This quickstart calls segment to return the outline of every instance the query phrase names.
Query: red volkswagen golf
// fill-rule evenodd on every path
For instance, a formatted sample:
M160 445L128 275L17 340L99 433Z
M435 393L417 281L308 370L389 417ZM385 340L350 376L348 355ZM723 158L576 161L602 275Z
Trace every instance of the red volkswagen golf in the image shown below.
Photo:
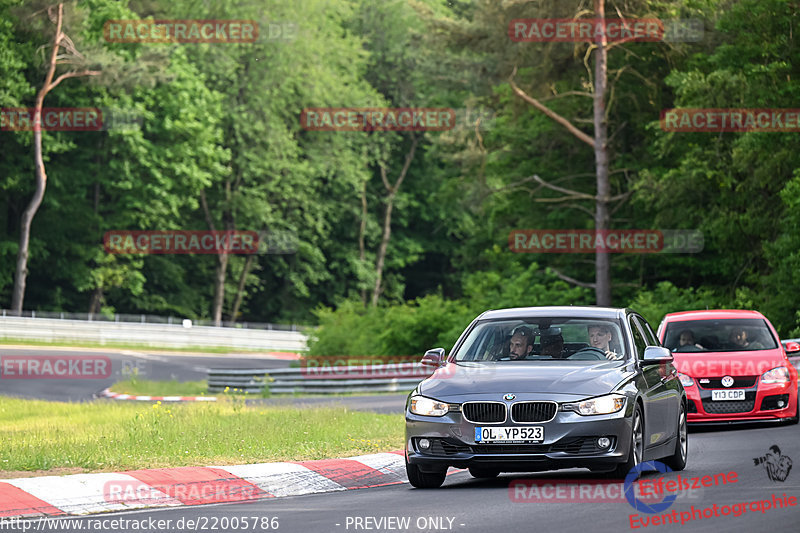
M675 364L689 401L687 423L723 423L757 421L777 421L798 422L798 372L788 359L774 327L760 312L746 310L708 310L667 314L658 328L658 336L662 344L673 352Z

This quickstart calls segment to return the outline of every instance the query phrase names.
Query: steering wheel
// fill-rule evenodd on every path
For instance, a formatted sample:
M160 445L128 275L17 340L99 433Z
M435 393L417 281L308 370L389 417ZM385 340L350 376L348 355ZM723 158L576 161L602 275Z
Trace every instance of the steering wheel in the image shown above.
M702 350L693 344L686 344L688 345L681 346L671 351L676 352L698 352L702 351Z
M606 360L605 352L599 348L591 347L585 347L566 358L572 360Z

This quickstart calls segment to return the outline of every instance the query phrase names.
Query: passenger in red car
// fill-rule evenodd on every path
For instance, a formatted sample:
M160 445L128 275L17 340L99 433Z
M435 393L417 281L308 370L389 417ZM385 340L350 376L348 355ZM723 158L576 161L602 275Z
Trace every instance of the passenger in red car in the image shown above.
M757 350L764 349L764 345L756 341L751 342L748 338L748 331L743 327L738 326L732 329L729 336L729 340L734 346L743 350Z

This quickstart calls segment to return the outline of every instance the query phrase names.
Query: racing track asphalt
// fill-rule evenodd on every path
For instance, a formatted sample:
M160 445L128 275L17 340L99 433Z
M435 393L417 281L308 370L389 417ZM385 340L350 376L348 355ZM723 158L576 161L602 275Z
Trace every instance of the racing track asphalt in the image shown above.
M112 371L110 378L99 379L0 379L0 394L24 398L57 401L90 401L94 395L116 382L127 378L131 369L138 368L141 379L189 381L203 380L207 378L206 368L287 368L290 361L254 355L228 355L222 356L208 355L160 354L152 351L144 352L128 350L111 350L76 348L53 348L39 347L13 348L0 346L0 359L6 356L102 356L110 358Z
M629 516L637 512L625 500L608 503L559 501L555 502L512 502L508 486L514 479L570 479L574 481L592 476L585 471L571 470L552 473L514 475L506 473L496 480L484 481L473 479L466 471L453 471L441 489L429 490L412 489L407 483L367 489L258 500L254 502L121 512L69 519L83 521L101 519L172 520L172 526L162 529L115 528L120 532L190 531L174 527L180 519L193 520L210 527L201 531L275 531L289 533L333 533L359 531L387 531L417 533L424 531L492 532L614 532L635 531L772 532L797 531L800 507L770 509L765 513L749 511L738 517L705 518L680 525L631 528ZM692 504L697 508L726 505L770 498L772 494L800 497L800 467L795 467L784 482L770 481L763 466L755 466L753 458L763 456L771 445L777 444L784 455L800 462L800 426L753 426L690 431L690 462L680 476L698 477L735 471L738 475L737 482L723 486L713 486L680 496L668 511L690 511ZM378 520L394 517L410 517L409 527L375 527L376 521L365 522L366 516ZM278 518L277 529L254 528L252 518ZM230 520L250 518L249 528L233 529ZM74 527L49 530L54 531L81 531ZM676 479L677 473L667 473L666 479ZM209 526L226 524L227 528Z
M58 356L68 355L109 357L113 375L105 379L0 379L0 395L31 399L55 401L88 401L94 399L94 395L116 382L128 378L124 373L138 367L141 379L189 381L203 380L207 378L206 368L286 368L291 364L288 360L259 356L234 355L216 356L147 353L127 350L44 348L12 348L0 346L0 360L5 356ZM344 405L352 409L386 413L402 413L407 393L394 394L364 395L325 397L280 397L265 399L251 399L246 402L269 405L316 406Z

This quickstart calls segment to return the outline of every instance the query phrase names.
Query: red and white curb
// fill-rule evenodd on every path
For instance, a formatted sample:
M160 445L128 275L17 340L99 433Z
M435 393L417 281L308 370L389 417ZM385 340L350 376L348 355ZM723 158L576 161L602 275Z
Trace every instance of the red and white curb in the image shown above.
M216 503L257 501L261 499L383 486L407 482L403 452L392 452L366 455L341 459L204 467L189 467L142 470L114 473L81 474L0 480L0 517L26 517L80 515L150 507L167 507Z
M217 397L195 396L160 396L132 395L113 392L108 388L96 394L97 397L103 397L118 400L147 401L177 402L200 401L212 402L217 401Z

